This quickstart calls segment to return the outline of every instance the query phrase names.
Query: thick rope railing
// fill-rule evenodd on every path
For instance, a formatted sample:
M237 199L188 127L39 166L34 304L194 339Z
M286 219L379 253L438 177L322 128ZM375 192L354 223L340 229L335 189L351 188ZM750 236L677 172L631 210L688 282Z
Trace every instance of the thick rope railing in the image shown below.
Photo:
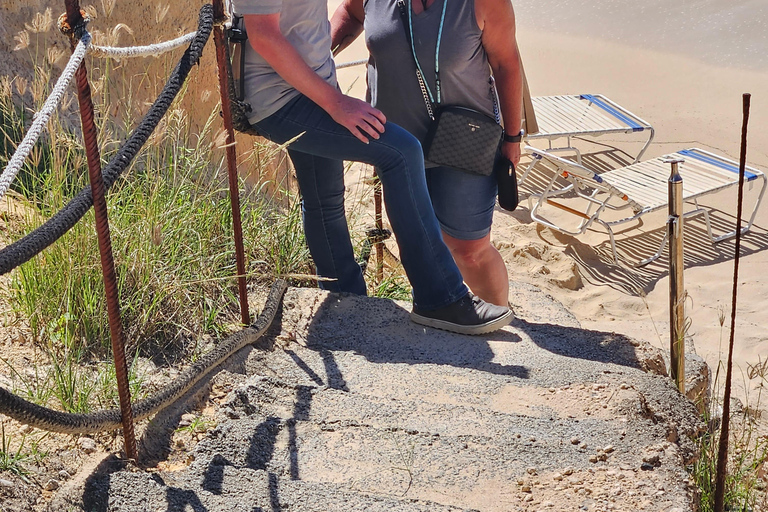
M91 34L84 30L83 35L42 108L35 114L33 122L27 133L8 162L5 169L0 177L0 199L4 196L23 165L51 117L60 103L67 88L71 82L77 70L87 54L97 57L127 58L157 56L173 50L190 43L195 37L198 32L192 32L171 40L146 46L116 47L93 45Z
M211 33L213 24L213 13L210 5L204 5L200 12L198 29L192 42L172 72L162 91L138 126L102 171L105 189L108 191L125 169L130 165L173 102L192 68L200 59L204 47ZM86 187L79 194L41 226L21 239L0 250L0 275L5 274L34 257L61 237L81 219L94 203L90 187Z
M169 384L153 395L132 404L133 417L137 422L152 416L177 400L214 369L245 346L254 343L270 328L288 284L285 280L278 280L272 286L263 310L254 323L250 326L224 340L194 363ZM30 426L48 431L77 434L95 433L115 430L121 427L121 414L119 409L111 409L85 414L68 413L43 407L23 399L0 386L0 412Z
M86 32L76 47L62 73L42 108L38 111L30 128L10 159L0 178L0 199L4 196L23 165L51 117L60 103L67 88L84 59L92 37Z
M195 38L197 32L192 32L168 41L143 46L123 47L114 47L94 45L93 44L88 47L88 53L95 57L128 58L157 56L188 44Z
M133 428L132 421L146 418L180 398L205 376L235 352L258 339L272 323L288 283L280 280L274 284L261 314L254 325L228 338L186 370L170 384L154 395L134 404L124 402L121 394L121 410L114 409L88 414L71 414L46 408L27 401L0 387L0 412L29 425L54 432L81 433L101 432L126 426L129 420L131 433ZM31 234L42 240L60 230L59 236L66 232L66 224L74 225L94 201L93 196L98 197L102 221L106 223L106 204L103 198L104 191L131 162L165 113L184 82L193 64L197 62L213 28L213 7L205 4L200 11L199 28L191 44L174 70L160 95L140 124L101 174L98 167L98 151L95 147L95 128L92 122L93 108L89 101L90 95L85 67L81 64L77 76L84 135L88 151L89 169L93 187L84 190L42 227ZM79 4L77 0L67 0L67 16L62 30L71 35L74 31L73 42L85 34L84 22L79 15ZM67 19L76 20L72 27L65 23ZM2 251L7 257L10 246ZM101 236L103 225L96 228ZM129 455L136 453L135 444ZM57 223L50 223L55 219L62 219ZM4 258L3 263L13 258ZM94 171L97 175L94 182Z

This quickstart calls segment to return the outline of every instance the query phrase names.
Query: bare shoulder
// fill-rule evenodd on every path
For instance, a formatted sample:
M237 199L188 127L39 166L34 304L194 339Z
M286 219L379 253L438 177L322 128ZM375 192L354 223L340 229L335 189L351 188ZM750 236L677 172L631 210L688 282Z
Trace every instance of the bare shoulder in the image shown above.
M513 6L511 0L474 0L475 4L475 13L480 30L485 30L487 23L493 26L514 27L515 22Z

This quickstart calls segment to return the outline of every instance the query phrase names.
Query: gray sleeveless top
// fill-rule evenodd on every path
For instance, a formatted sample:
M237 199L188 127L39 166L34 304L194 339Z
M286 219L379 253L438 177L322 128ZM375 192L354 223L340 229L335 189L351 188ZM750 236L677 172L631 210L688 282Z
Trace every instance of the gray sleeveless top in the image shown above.
M481 31L477 24L473 0L436 0L425 12L412 16L414 44L420 64L433 95L435 94L435 52L443 2L447 2L439 59L443 105L459 105L475 109L493 117L493 101L489 84L490 68L486 53L481 43ZM368 68L368 83L371 103L386 115L387 119L403 127L423 142L430 122L423 97L416 76L416 67L396 0L364 0L365 16L364 26L370 57Z

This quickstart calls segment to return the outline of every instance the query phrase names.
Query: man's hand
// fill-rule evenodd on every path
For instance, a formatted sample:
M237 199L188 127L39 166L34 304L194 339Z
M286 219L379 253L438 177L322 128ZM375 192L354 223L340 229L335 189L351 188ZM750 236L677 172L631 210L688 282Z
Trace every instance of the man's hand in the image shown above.
M369 143L369 137L375 139L379 139L380 135L385 129L386 118L382 112L363 101L339 93L337 100L334 103L327 111L335 121L345 127L356 137L364 143Z
M520 143L507 142L503 142L501 150L503 156L511 162L517 168L520 160L521 152Z
M262 15L245 15L244 20L250 43L253 49L262 56L283 79L326 111L335 121L343 126L364 143L368 143L370 137L377 139L384 130L385 117L382 113L365 102L342 94L339 90L318 76L305 62L296 50L281 32L279 27L280 13Z

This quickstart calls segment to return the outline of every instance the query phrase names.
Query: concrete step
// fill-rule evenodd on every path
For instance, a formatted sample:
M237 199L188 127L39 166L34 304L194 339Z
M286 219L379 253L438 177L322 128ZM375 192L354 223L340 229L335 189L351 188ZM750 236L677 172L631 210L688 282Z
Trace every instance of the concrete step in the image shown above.
M85 497L83 509L116 512L133 511L256 512L276 511L325 512L343 512L358 511L381 512L460 512L466 509L397 496L372 495L327 483L318 484L299 480L282 479L270 471L235 467L217 459L202 475L193 471L177 474L153 474L124 471L113 475L105 485L110 486L108 495L95 493Z
M690 439L701 428L695 407L673 388L666 377L645 371L663 369L661 354L647 346L612 333L581 330L558 303L539 291L518 286L511 295L518 304L518 318L511 326L487 336L469 337L419 327L408 320L408 304L369 298L329 294L318 290L290 289L285 299L277 331L250 353L245 366L250 377L230 394L219 412L218 425L194 449L191 465L178 471L161 471L153 474L118 471L94 481L90 492L108 506L96 510L285 510L289 511L430 510L532 511L537 510L692 510L695 499L684 468L696 454Z

